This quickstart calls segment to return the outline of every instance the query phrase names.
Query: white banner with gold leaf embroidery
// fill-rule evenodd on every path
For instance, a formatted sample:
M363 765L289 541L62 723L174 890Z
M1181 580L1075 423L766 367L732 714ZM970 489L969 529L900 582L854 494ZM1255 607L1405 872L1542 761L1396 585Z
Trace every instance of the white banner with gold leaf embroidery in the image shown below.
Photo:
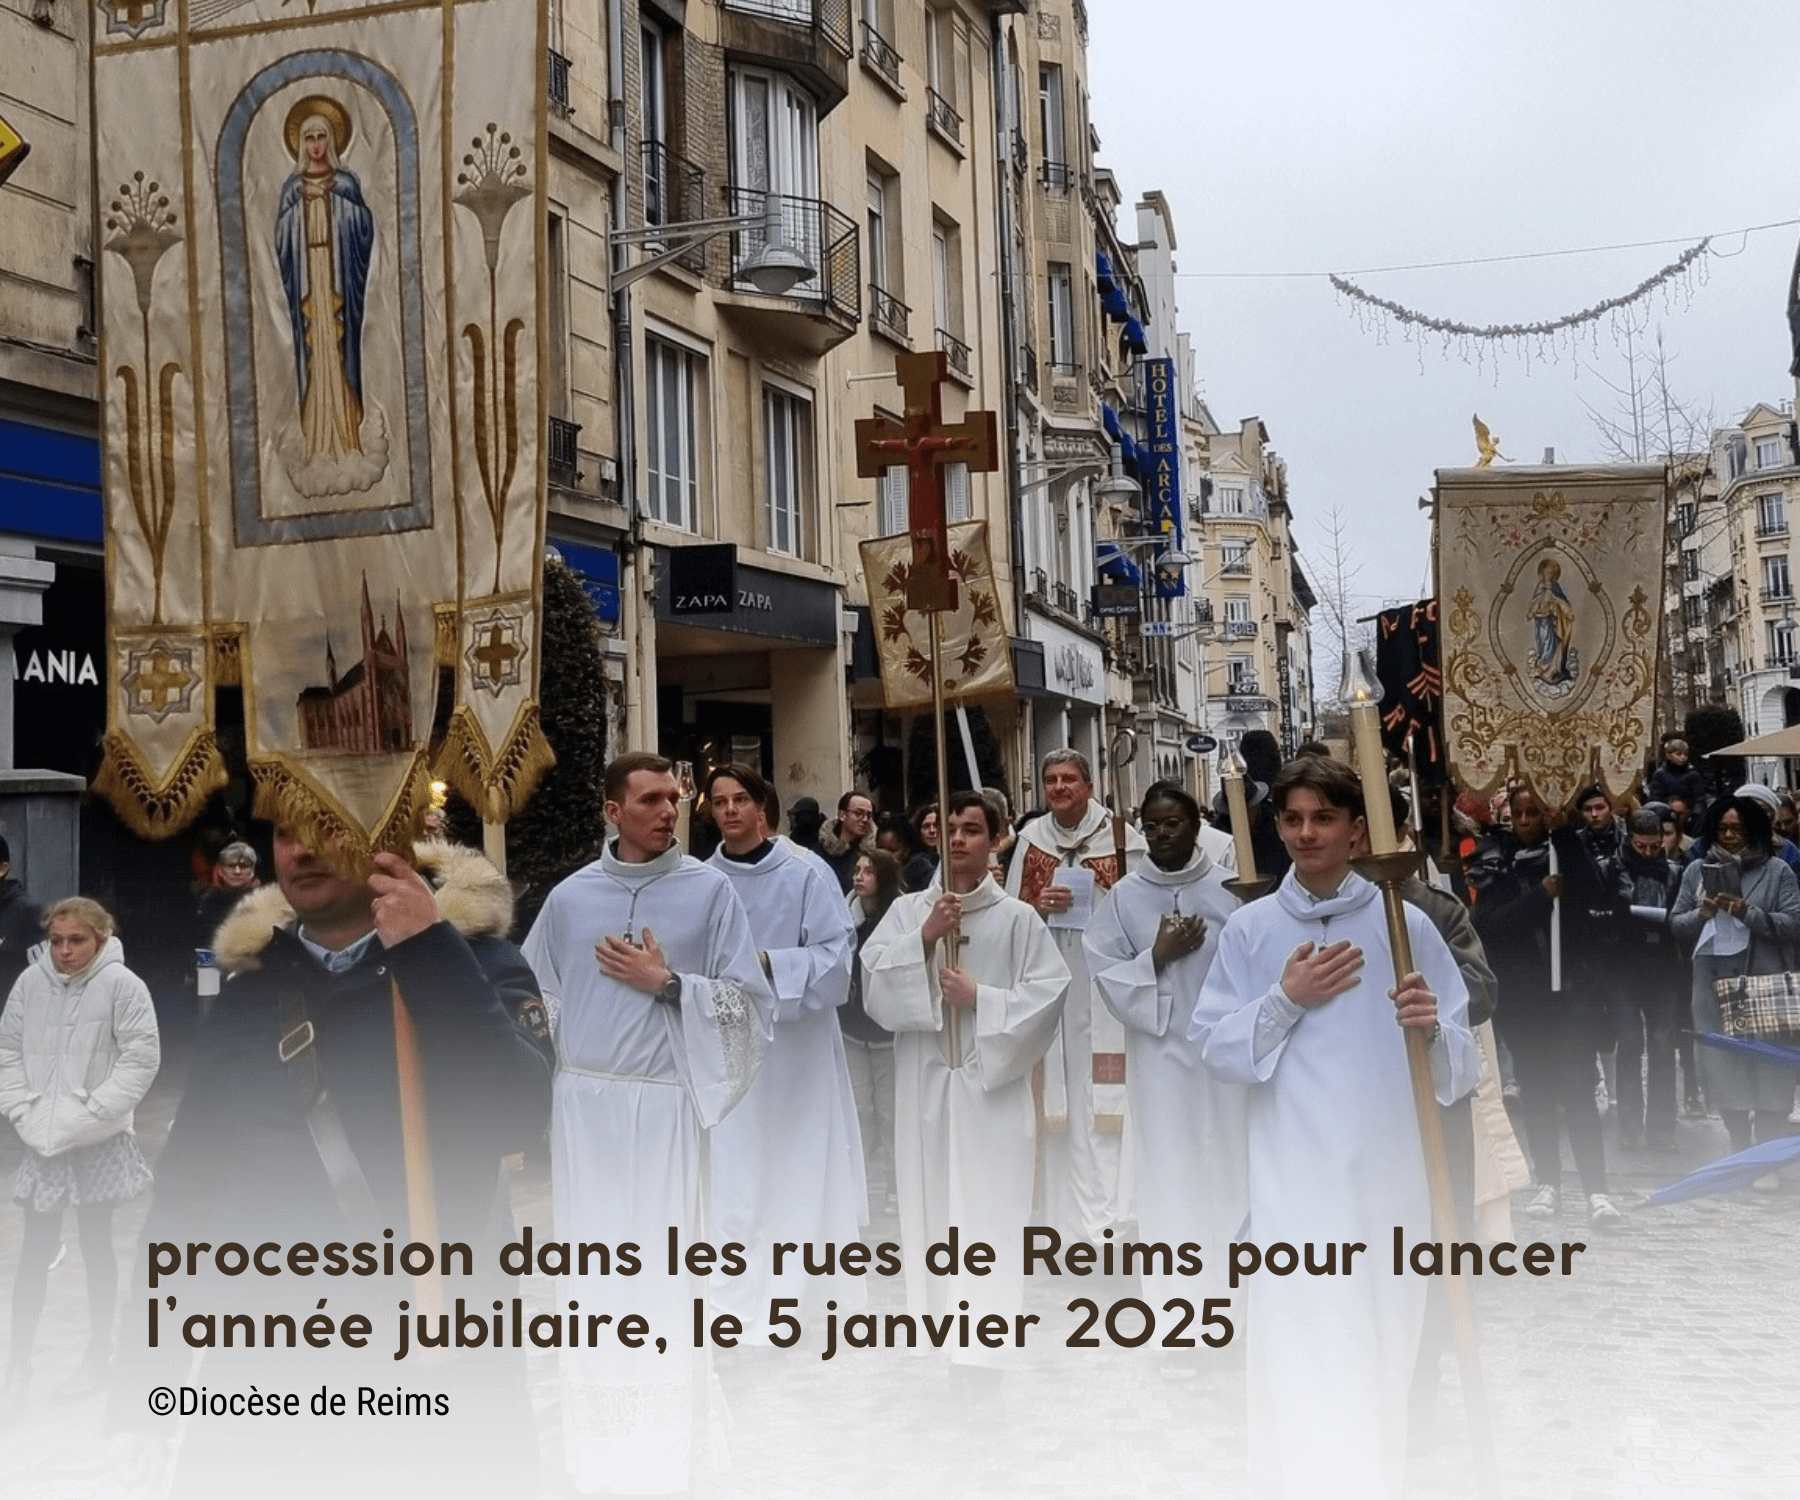
M958 609L940 614L941 655L945 663L944 690L947 703L954 704L1015 691L1009 639L994 578L985 521L956 522L948 528L952 574L957 584ZM912 537L901 534L861 542L860 549L880 665L884 704L890 709L930 706L933 698L929 616L906 608L907 578L912 562Z
M451 710L436 768L491 819L521 804L551 759L537 723L536 652L543 507L537 272L544 222L543 9L527 0L451 0L446 5L370 7L345 0L191 0L185 11L144 0L98 0L95 155L104 230L101 292L113 701L100 789L141 832L165 835L191 819L224 775L213 733L213 689L240 683L260 814L341 842L351 857L408 842L427 805L433 721ZM455 703L438 704L439 668L454 668Z
M1445 738L1456 782L1484 794L1517 775L1549 806L1566 806L1582 788L1598 780L1616 798L1630 793L1654 744L1656 671L1666 504L1666 474L1660 464L1593 467L1501 467L1437 471L1437 530Z

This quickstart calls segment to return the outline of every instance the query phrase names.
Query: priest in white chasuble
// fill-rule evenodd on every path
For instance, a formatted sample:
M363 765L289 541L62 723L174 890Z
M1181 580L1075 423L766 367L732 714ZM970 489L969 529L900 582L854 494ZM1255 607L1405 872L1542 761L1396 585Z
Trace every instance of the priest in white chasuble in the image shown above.
M775 1004L773 1038L758 1075L735 1110L711 1131L709 1239L715 1243L736 1241L747 1247L748 1272L740 1276L711 1278L707 1290L713 1308L735 1315L744 1326L743 1343L767 1343L772 1298L793 1298L804 1326L833 1299L840 1315L865 1305L866 1280L853 1275L807 1275L800 1255L789 1255L779 1278L773 1272L772 1248L777 1242L841 1246L857 1241L867 1202L860 1134L837 1009L848 996L855 937L848 908L833 874L794 845L769 836L762 815L770 790L757 770L729 763L710 773L705 792L722 841L707 863L725 874L743 904Z
M1144 840L1129 824L1115 825L1112 813L1095 799L1091 767L1082 752L1066 748L1049 751L1041 763L1041 783L1047 812L1022 827L1007 877L1007 891L1037 911L1072 974L1060 1033L1044 1064L1043 1109L1046 1124L1044 1210L1048 1223L1096 1241L1120 1220L1121 1140L1126 1109L1126 1057L1123 1028L1092 991L1081 932L1110 891L1143 856Z
M1037 1129L1030 1076L1053 1036L1070 974L1037 914L1001 891L987 870L999 819L978 792L952 794L938 878L924 891L899 897L863 946L864 1000L870 1019L895 1033L895 1166L909 1310L914 1314L956 1312L960 1300L975 1314L1017 1315L1023 1304L1022 1229L1031 1219ZM977 1240L994 1248L995 1264L986 1276L926 1274L924 1254L954 1226L964 1247ZM1005 1361L1004 1351L954 1348L952 1363L990 1366ZM956 933L956 964L946 963L945 939ZM958 1015L954 1038L946 1021Z
M1129 1147L1135 1164L1139 1239L1154 1244L1200 1246L1204 1271L1197 1277L1168 1275L1162 1261L1142 1273L1146 1300L1181 1297L1197 1306L1206 1297L1228 1295L1225 1248L1242 1225L1246 1214L1245 1088L1208 1076L1199 1045L1187 1035L1195 1001L1217 953L1221 933L1240 902L1224 885L1229 877L1197 843L1203 822L1198 802L1179 785L1167 781L1152 784L1139 810L1149 858L1116 885L1084 934L1087 965L1097 993L1126 1030Z
M1467 1022L1467 992L1453 956L1422 912L1405 908L1415 973L1396 977L1379 889L1350 869L1351 854L1364 834L1362 789L1353 770L1337 761L1302 756L1284 766L1271 791L1278 827L1294 865L1273 896L1242 908L1228 920L1189 1030L1215 1078L1247 1088L1249 1242L1311 1249L1317 1265L1333 1249L1336 1275L1258 1273L1249 1280L1247 1385L1251 1474L1256 1495L1295 1500L1326 1494L1363 1500L1400 1495L1405 1464L1408 1395L1425 1309L1426 1279L1392 1274L1391 1245L1397 1227L1409 1244L1432 1239L1432 1215L1402 1028L1425 1031L1436 1098L1446 1105L1475 1087L1480 1061ZM1359 1243L1368 1249L1347 1263L1343 1246Z
M614 760L604 774L605 811L618 836L596 860L553 889L523 946L552 1013L558 1048L551 1135L556 1240L613 1246L611 1257L555 1281L558 1309L577 1301L580 1330L594 1314L612 1314L595 1344L561 1351L561 1413L568 1470L582 1493L686 1493L693 1429L705 1417L707 1378L702 1352L691 1350L691 1304L703 1284L666 1273L666 1243L672 1226L684 1245L700 1235L705 1135L743 1098L768 1046L773 1002L744 911L727 878L681 852L674 840L679 791L670 761L633 751ZM650 1329L642 1348L628 1348L613 1331L628 1312L644 1316ZM634 1275L618 1248L628 1243L640 1268Z

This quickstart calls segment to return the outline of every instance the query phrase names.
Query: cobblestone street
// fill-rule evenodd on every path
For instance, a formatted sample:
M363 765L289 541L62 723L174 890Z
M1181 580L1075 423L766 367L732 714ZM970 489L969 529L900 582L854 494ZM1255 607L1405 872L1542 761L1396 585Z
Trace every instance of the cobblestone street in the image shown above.
M1476 1281L1485 1374L1507 1500L1579 1500L1670 1495L1689 1500L1787 1500L1800 1491L1800 1272L1800 1189L1774 1195L1744 1191L1663 1208L1636 1207L1618 1234L1592 1233L1570 1205L1553 1226L1514 1215L1518 1239L1585 1240L1574 1276ZM730 1410L729 1464L698 1477L693 1490L705 1500L842 1496L1087 1497L1244 1494L1241 1347L1197 1351L1180 1372L1157 1347L1064 1349L1077 1320L1065 1308L1075 1295L1105 1303L1134 1293L1129 1282L1032 1278L1026 1307L1043 1320L1005 1389L1003 1418L973 1418L952 1401L944 1354L846 1350L824 1363L815 1329L795 1350L724 1352L716 1370ZM83 1279L71 1222L69 1256L53 1274L29 1419L0 1440L7 1497L71 1500L124 1495L100 1431L101 1400L58 1407L51 1390L78 1360L86 1337ZM1454 1361L1447 1358L1434 1435L1415 1432L1409 1500L1475 1495ZM1609 1169L1628 1201L1727 1150L1718 1120L1682 1120L1679 1158L1620 1152L1608 1129ZM547 1496L572 1495L562 1480L554 1356L533 1355L533 1372ZM153 1162L175 1100L173 1069L139 1113L146 1150ZM514 1178L520 1213L547 1233L549 1204L541 1173ZM10 1289L21 1216L10 1208L0 1218L0 1273ZM117 1216L120 1259L132 1255L144 1204ZM878 1312L901 1307L899 1282L871 1278L871 1303ZM892 1220L871 1226L869 1240L898 1237Z

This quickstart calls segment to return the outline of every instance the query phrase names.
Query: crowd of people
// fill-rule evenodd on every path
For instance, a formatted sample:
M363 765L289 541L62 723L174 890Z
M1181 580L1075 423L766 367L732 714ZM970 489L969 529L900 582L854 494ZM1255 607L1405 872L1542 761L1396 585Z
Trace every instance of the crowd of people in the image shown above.
M1712 797L1675 739L1632 806L1591 787L1564 818L1522 785L1437 813L1309 745L1284 763L1270 736L1245 737L1247 830L1171 781L1154 783L1134 810L1103 807L1085 756L1056 749L1037 767L1045 806L1018 819L993 788L899 813L853 788L828 817L811 796L788 805L755 766L710 767L694 854L680 846L681 790L670 761L633 751L606 768L607 847L553 890L516 948L508 883L478 853L434 840L356 871L284 830L265 886L248 843L228 844L196 899L223 987L208 996L168 1143L147 1163L131 1122L159 1067L156 1014L102 906L78 896L30 915L0 883L0 964L14 964L0 1031L0 1106L24 1149L13 1193L25 1216L0 1421L16 1421L30 1400L32 1346L69 1209L89 1287L87 1358L57 1390L69 1400L113 1389L109 1421L148 1464L161 1440L141 1392L188 1351L132 1346L115 1362L114 1209L155 1185L143 1245L377 1242L474 1247L454 1316L516 1296L497 1252L517 1246L500 1163L547 1145L554 1209L562 1431L568 1473L582 1492L671 1493L687 1488L714 1397L707 1351L600 1333L624 1309L674 1336L703 1296L715 1351L786 1345L785 1330L863 1309L869 1281L841 1252L893 1218L910 1327L965 1307L1015 1323L1025 1303L1021 1230L1040 1225L1064 1245L1103 1245L1128 1233L1169 1253L1141 1262L1145 1296L1225 1297L1228 1241L1342 1250L1345 1273L1251 1278L1245 1327L1251 1464L1260 1494L1395 1493L1409 1416L1435 1389L1438 1352L1423 1278L1352 1278L1352 1250L1434 1238L1405 1034L1423 1037L1465 1235L1509 1240L1511 1194L1537 1219L1562 1213L1565 1134L1587 1223L1617 1228L1598 1102L1616 1111L1621 1148L1671 1150L1681 1109L1712 1108L1737 1147L1789 1132L1793 1074L1679 1042L1718 1024L1715 977L1787 969L1800 924L1792 802L1756 785ZM313 1494L348 1462L427 1464L450 1493L512 1492L537 1459L522 1347L434 1365L431 1378L486 1415L421 1449L404 1432L294 1446L270 1493ZM1378 889L1360 874L1370 793L1390 802L1398 828L1453 824L1460 841L1405 886L1411 971L1395 971ZM255 1428L216 1423L190 1433L179 1458L189 1492L225 1494L261 1455ZM223 1287L254 1329L278 1330L292 1287L237 1271L187 1266L183 1298ZM970 1341L949 1352L958 1408L985 1419L999 1409L1011 1349ZM424 1353L448 1283L408 1267ZM258 1371L256 1337L207 1355L216 1383ZM995 1248L991 1262L927 1268L926 1248L958 1239ZM619 1281L666 1247L669 1274ZM1333 1402L1292 1401L1299 1372ZM151 1256L138 1256L139 1295L156 1293ZM314 1368L351 1372L355 1357L333 1349ZM1206 1251L1176 1270L1174 1246Z

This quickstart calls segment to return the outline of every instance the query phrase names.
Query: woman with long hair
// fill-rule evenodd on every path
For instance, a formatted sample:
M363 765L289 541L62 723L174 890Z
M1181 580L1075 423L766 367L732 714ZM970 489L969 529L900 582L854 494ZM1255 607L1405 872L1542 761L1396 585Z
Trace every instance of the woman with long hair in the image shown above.
M1770 812L1757 798L1735 794L1709 804L1704 825L1705 857L1687 865L1670 919L1671 930L1693 953L1692 1015L1696 1032L1721 1031L1721 1012L1714 981L1741 975L1777 973L1794 968L1793 948L1800 939L1800 887L1790 866L1772 855L1774 834ZM1706 1098L1726 1124L1734 1152L1789 1132L1788 1116L1795 1095L1791 1071L1705 1046L1698 1061Z
M102 1391L112 1353L118 1274L112 1239L112 1211L148 1188L152 1179L133 1134L133 1112L157 1075L160 1059L158 1028L150 995L142 980L126 967L110 912L83 896L57 902L44 915L45 942L39 959L17 979L0 1020L0 1108L27 1148L13 1190L26 1221L13 1290L11 1342L5 1387L0 1393L0 1426L19 1420L29 1397L32 1349L46 1296L48 1272L59 1245L65 1209L74 1208L87 1283L91 1331L85 1360L56 1393L72 1400Z

